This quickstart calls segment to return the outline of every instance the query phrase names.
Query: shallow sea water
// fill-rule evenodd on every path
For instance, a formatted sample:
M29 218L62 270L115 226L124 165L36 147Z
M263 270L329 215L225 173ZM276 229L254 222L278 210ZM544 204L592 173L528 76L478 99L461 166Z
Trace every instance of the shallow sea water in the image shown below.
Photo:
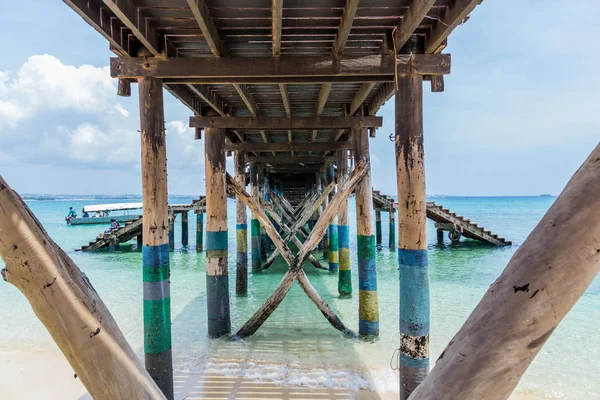
M377 253L381 336L373 343L345 339L333 329L296 283L281 305L254 336L242 341L208 340L206 329L205 257L195 252L195 216L190 214L189 248L181 247L181 224L176 222L176 248L171 257L171 290L173 345L176 371L199 372L246 377L253 380L273 382L289 386L302 385L318 388L326 387L398 392L397 372L390 368L391 358L398 345L398 276L396 252L388 249L388 221L386 213L382 213L383 246ZM431 286L431 359L435 360L471 312L487 289L504 268L513 254L555 199L551 197L440 197L430 199L514 242L512 248L494 248L468 239L458 246L437 245L434 224L428 221L428 233ZM125 202L139 199L84 198L86 199L27 201L29 206L55 240L86 274L111 311L132 346L141 356L143 339L142 312L141 253L134 251L83 253L74 251L105 228L101 226L66 226L63 219L70 205L79 210L86 204ZM553 334L523 378L517 390L521 393L560 399L600 399L600 301L600 280L596 279L586 293ZM0 281L0 351L44 352L52 347L51 338L34 315L26 300L12 285ZM279 282L286 268L281 259L266 271L249 276L249 293L247 297L235 297L235 203L229 199L229 255L232 327L237 330L269 295ZM350 328L358 329L358 314L356 240L354 202L351 198L350 205L352 266L354 295L350 298L338 298L337 277L307 265L305 269L313 285ZM171 203L189 202L192 197L172 197Z

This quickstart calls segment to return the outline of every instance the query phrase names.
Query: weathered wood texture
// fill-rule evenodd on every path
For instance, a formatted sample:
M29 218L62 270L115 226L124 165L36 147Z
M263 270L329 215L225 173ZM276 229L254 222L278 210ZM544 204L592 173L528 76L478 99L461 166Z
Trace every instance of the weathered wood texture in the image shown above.
M600 161L600 146L599 144L572 178L546 214L513 256L505 270L491 286L463 326L450 342L423 383L415 390L410 398L415 400L448 398L471 400L479 399L500 400L508 399L529 365L563 318L581 296L600 270Z
M143 76L150 76L160 78L188 78L179 83L196 83L193 78L200 78L207 83L213 77L216 83L226 78L230 83L238 83L236 79L256 78L256 82L261 82L266 78L311 78L313 83L322 83L335 82L337 77L358 76L375 76L384 81L393 81L396 69L398 74L414 73L424 75L442 75L450 73L451 59L450 54L416 54L409 57L400 56L374 55L356 57L344 56L337 59L329 56L234 58L171 58L166 60L158 58L111 58L110 63L111 77L116 78L135 78Z
M229 151L256 152L266 152L270 151L281 152L290 152L297 151L301 152L310 151L316 152L331 151L352 148L352 144L346 141L342 141L340 142L322 142L314 143L302 142L280 143L226 143L225 149Z
M369 116L365 117L257 117L205 117L195 116L190 118L190 127L199 128L211 128L269 130L299 130L322 129L352 128L371 127L382 127L382 117Z
M12 190L0 175L0 253L6 265L1 274L5 280L18 288L26 297L36 315L44 325L90 394L96 399L165 399L160 390L145 370L126 340L108 309L87 278L66 254L50 237L17 193Z
M247 295L248 280L247 227L246 205L241 201L239 197L236 197L236 244L237 248L236 271L236 295ZM245 165L244 154L240 152L236 152L234 156L234 161L235 179L239 186L245 187Z

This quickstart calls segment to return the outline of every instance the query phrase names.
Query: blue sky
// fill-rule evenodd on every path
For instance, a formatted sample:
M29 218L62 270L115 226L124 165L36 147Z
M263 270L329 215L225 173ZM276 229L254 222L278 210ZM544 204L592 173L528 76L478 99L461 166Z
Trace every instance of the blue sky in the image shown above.
M452 74L446 77L446 92L432 94L425 85L424 111L427 190L428 194L471 195L533 195L559 192L600 139L600 81L597 70L600 60L591 41L600 34L594 0L567 2L555 0L486 0L473 13L470 20L452 33L447 50L453 57ZM62 2L42 0L23 2L0 0L0 43L4 53L0 61L0 173L13 188L23 193L121 194L141 192L138 103L135 84L132 98L116 97L116 82L109 77L107 65L111 53L105 40ZM170 194L204 194L203 146L186 126L190 111L165 92L169 181ZM388 138L394 127L393 98L378 113L384 117L384 125L371 142L373 186L386 193L395 194L394 150ZM24 14L28 16L27 29L22 24Z

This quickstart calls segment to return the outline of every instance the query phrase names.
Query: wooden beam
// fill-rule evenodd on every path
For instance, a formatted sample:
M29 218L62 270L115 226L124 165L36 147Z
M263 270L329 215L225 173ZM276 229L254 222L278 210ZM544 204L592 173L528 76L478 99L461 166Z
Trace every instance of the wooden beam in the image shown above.
M143 76L162 78L201 78L209 82L211 77L217 80L243 78L255 78L259 81L273 77L300 78L312 77L314 83L327 82L341 76L377 77L383 79L382 75L387 76L386 80L393 81L396 67L398 74L442 75L450 73L451 58L449 54L415 54L410 56L402 55L395 60L394 56L376 55L358 57L352 56L345 56L338 59L328 56L319 56L303 57L293 56L276 58L270 57L248 58L237 57L233 58L201 58L193 57L164 59L139 57L135 58L111 58L111 76L115 78L137 78Z
M281 93L282 99L282 100L287 117L291 117L291 107L288 94L287 87L285 84L279 84L279 88Z
M352 27L353 23L358 7L360 0L346 0L346 1L343 13L336 37L333 44L332 54L334 57L338 57L342 55L344 49Z
M328 98L332 85L331 83L326 83L321 86L317 101L316 114L316 116L320 116L323 111L324 108Z
M386 101L390 99L395 92L395 84L392 82L383 85L377 92L371 101L367 106L367 115L375 115L377 112Z
M432 76L431 79L431 91L435 93L443 92L444 90L444 78L445 77L437 75L439 76Z
M258 115L258 107L254 99L247 86L245 85L234 84L233 86L252 115L255 117Z
M281 50L282 21L283 7L283 0L272 0L272 55L279 58Z
M220 37L212 19L207 5L204 0L186 0L202 33L212 53L217 57L223 56L223 46Z
M115 15L132 33L153 56L163 58L165 55L161 53L159 35L151 22L146 20L146 17L143 11L139 10L132 0L103 0L104 3Z
M438 53L440 48L451 33L483 0L456 0L453 5L448 7L445 12L434 25L426 39L425 46L425 53Z
M401 23L396 27L394 35L394 45L398 53L402 47L406 44L409 39L415 32L433 5L435 4L436 0L413 0L410 6L402 18Z
M508 399L528 367L561 321L593 281L600 269L600 178L600 146L599 144L571 179L545 215L512 257L506 268L490 287L464 324L445 349L426 378L413 392L413 399L430 399L503 400ZM547 379L560 378L549 373Z
M190 90L203 100L214 110L222 116L226 116L224 100L216 93L210 90L210 88L206 85L193 85L189 84L191 85L187 85Z
M249 129L260 130L300 130L323 129L358 128L382 127L382 117L369 116L359 117L293 117L289 118L283 117L210 117L194 116L190 118L190 127L199 128Z
M259 152L291 152L296 151L301 152L312 151L316 152L329 151L333 151L352 148L352 144L346 141L340 142L316 142L312 143L308 142L293 142L291 141L287 143L235 143L226 143L225 147L226 151Z
M206 77L198 76L178 78L176 77L166 77L162 80L167 84L179 84L181 85L190 83L197 84L215 84L224 85L236 83L241 84L253 84L270 85L279 84L308 85L331 83L360 84L367 82L381 83L394 81L392 75L370 75L366 76L354 75L328 76L324 77L308 76L291 76L275 77L262 76L258 77L239 76L229 77Z
M329 161L335 161L336 157L328 156L296 156L292 158L290 157L266 157L248 157L248 162L254 162L262 164L269 164L273 165L282 164L304 164L323 163Z
M364 83L357 92L354 97L350 105L349 116L353 116L368 96L371 92L376 83Z

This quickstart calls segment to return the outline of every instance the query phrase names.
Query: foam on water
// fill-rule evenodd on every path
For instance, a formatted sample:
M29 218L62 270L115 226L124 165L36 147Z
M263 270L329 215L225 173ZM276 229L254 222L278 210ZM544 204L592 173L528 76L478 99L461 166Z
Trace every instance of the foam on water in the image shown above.
M384 247L377 254L381 337L374 343L349 340L333 329L296 283L283 302L254 336L238 341L208 339L206 335L205 256L194 251L195 223L190 224L190 245L187 249L180 246L180 224L176 221L176 250L171 257L171 289L174 366L178 372L238 376L259 382L272 382L288 387L364 389L386 392L398 392L398 375L390 366L390 360L398 344L398 277L397 254ZM552 203L553 198L463 198L445 197L437 202L516 243L512 248L499 249L468 241L457 247L437 245L433 224L428 224L431 289L431 358L433 363L476 305L489 286L501 272L518 246ZM597 279L551 337L521 381L518 391L526 398L530 395L564 399L600 399L599 355L600 351L600 283ZM63 219L70 205L78 210L91 201L61 200L28 202L55 241L64 248L89 278L134 348L141 355L143 333L142 314L141 255L137 252L105 253L82 253L73 251L105 228L101 226L66 226ZM55 348L50 337L33 313L24 297L11 285L0 281L0 322L0 351L42 351ZM305 269L312 284L349 327L357 329L358 321L356 240L354 203L350 201L351 243L354 297L342 299L337 296L337 277L308 265ZM269 270L249 276L248 297L231 296L232 328L237 330L273 291L287 268L280 259ZM235 288L235 218L229 218L230 289ZM387 215L382 212L383 243L387 243ZM114 203L124 199L104 197L99 202ZM229 201L229 216L235 215L234 203ZM183 203L192 199L179 197L171 202Z

